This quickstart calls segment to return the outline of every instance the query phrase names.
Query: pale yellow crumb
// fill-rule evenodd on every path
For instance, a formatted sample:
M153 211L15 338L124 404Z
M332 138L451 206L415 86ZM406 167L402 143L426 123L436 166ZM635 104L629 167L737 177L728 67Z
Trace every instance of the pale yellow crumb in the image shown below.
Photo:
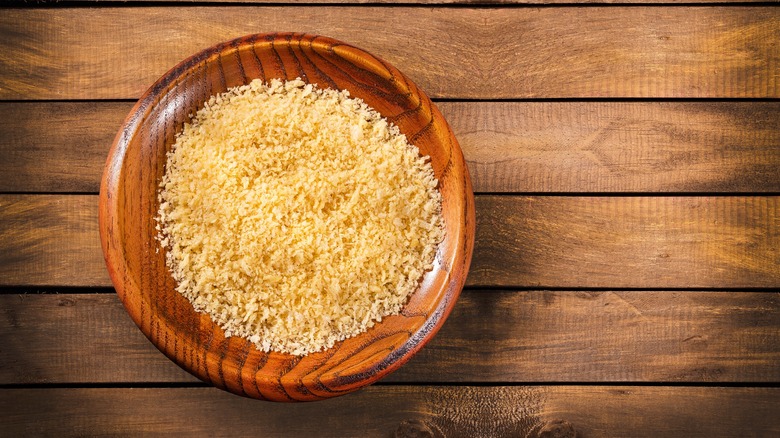
M328 348L339 341L365 331L386 316L398 313L433 263L437 248L444 236L440 195L431 165L397 128L360 100L350 98L348 92L316 88L301 81L256 81L211 98L183 129L169 155L159 195L160 207L158 217L161 245L167 248L167 263L182 295L191 301L196 310L206 312L230 335L245 337L262 350L302 355Z

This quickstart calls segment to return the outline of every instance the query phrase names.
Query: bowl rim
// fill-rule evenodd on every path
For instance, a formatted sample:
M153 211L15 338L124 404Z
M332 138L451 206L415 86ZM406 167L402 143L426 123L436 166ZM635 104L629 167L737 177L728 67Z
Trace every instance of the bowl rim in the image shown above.
M175 363L200 379L222 387L206 373L201 373L183 365L178 359L167 352L144 329L137 310L129 300L125 272L127 261L122 251L115 251L119 240L112 232L113 225L117 225L118 207L113 195L121 190L122 172L128 147L142 124L150 115L150 111L198 65L208 63L230 51L249 44L256 50L258 42L272 45L281 41L289 41L293 38L310 38L310 44L343 49L358 60L378 62L385 68L402 79L405 85L413 88L438 116L448 131L454 157L462 163L463 180L462 218L458 228L465 231L455 236L454 246L459 250L453 251L451 259L442 262L447 273L441 287L441 296L431 308L423 324L400 345L396 347L379 362L372 363L372 372L356 381L355 387L333 395L339 395L354 391L373 383L401 367L435 336L451 312L463 288L471 261L474 243L475 213L473 192L470 178L461 149L450 127L430 98L402 73L381 59L361 49L333 38L305 33L283 32L250 34L217 44L191 55L171 68L146 90L128 113L115 137L108 154L101 179L98 216L101 246L112 283L126 310L138 327L155 346ZM456 279L451 278L457 269L458 274ZM452 261L459 261L459 266L453 266ZM139 301L144 301L142 293ZM356 338L367 332L361 332Z

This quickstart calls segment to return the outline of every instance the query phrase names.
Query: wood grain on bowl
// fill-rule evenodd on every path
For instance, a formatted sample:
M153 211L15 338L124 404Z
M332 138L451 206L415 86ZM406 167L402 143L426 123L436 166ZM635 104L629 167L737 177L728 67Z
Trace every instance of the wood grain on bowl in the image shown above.
M394 67L364 51L332 39L310 35L285 33L248 36L221 44L185 60L156 82L131 110L110 151L101 186L99 214L101 240L111 279L123 304L143 333L168 357L199 378L240 395L278 401L318 400L351 392L377 380L401 366L434 335L451 310L465 281L474 241L474 204L470 181L459 145L442 115L426 95ZM158 186L165 169L166 155L183 124L209 97L257 78L291 80L299 77L322 88L348 89L353 97L361 98L399 128L431 161L442 194L446 236L439 248L435 265L399 315L388 317L366 332L325 351L301 357L272 352L263 354L247 341L236 337L226 338L224 332L206 315L195 312L189 302L175 290L175 284L165 264L165 252L156 240L155 217L158 210Z

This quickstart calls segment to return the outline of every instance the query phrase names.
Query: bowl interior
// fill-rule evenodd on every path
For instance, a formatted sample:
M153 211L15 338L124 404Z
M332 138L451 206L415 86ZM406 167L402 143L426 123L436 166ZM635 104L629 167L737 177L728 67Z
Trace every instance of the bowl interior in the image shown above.
M241 395L279 401L317 400L350 392L375 381L402 365L436 332L449 313L463 285L471 256L474 234L474 207L471 187L461 151L445 120L427 96L393 66L361 50L329 38L299 34L252 35L216 46L187 59L154 84L132 110L111 148L102 183L100 202L100 226L103 248L112 281L129 314L150 340L175 363L207 382ZM189 302L175 291L175 284L165 264L165 255L156 238L157 189L165 169L166 155L183 124L210 96L258 78L298 79L326 88L348 89L352 96L361 98L391 121L431 160L442 194L446 236L437 253L434 269L428 273L400 315L386 318L365 333L339 343L331 349L303 357L259 352L250 342L237 337L225 338L224 333L207 315L195 312Z

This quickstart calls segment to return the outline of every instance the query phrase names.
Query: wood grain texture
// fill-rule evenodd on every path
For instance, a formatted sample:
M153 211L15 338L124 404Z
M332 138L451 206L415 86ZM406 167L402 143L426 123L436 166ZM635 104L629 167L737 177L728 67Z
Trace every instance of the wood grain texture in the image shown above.
M112 294L1 295L0 336L6 343L2 348L0 371L0 382L7 384L162 382L199 382L196 378L175 365L154 347L131 320L116 295Z
M780 375L780 293L667 292L477 291L470 290L462 296L451 318L436 338L396 375L390 376L389 381L418 382L759 382L777 382Z
M268 404L233 396L210 388L118 388L28 389L4 390L0 402L0 409L4 414L4 431L12 436L144 435L164 433L173 435L234 436L250 433L263 436L386 437L394 436L471 437L497 438L518 437L574 436L543 434L560 425L582 437L678 437L776 436L780 431L777 417L780 412L780 388L623 387L617 386L421 387L397 386L393 387L373 387L326 403L289 405ZM428 434L411 435L414 430L427 430Z
M77 279L82 278L86 284L107 284L109 281L100 248L100 242L97 230L97 196L50 196L4 195L0 197L0 283L4 285L44 284L65 285L80 283Z
M648 287L652 288L697 287L779 287L780 276L780 197L515 197L483 196L478 199L477 244L468 283L472 285L520 285L536 287Z
M751 7L667 7L457 8L449 9L406 7L280 7L276 6L218 7L177 7L174 13L163 7L33 9L6 9L0 16L0 99L66 99L137 98L155 79L184 58L216 43L261 30L290 30L325 35L357 45L387 60L405 73L432 97L492 99L496 98L605 97L780 97L777 39L780 32L780 19L773 8Z
M17 295L12 287L0 291L0 436L126 436L166 434L188 436L405 436L466 437L611 436L685 437L780 436L779 340L780 258L778 251L778 121L780 15L775 4L705 6L725 0L473 0L400 0L321 0L295 5L273 0L237 0L224 7L192 0L89 3L63 1L65 8L42 7L21 0L0 11L0 101L0 126L0 192L95 193L107 150L132 102L81 101L85 99L137 99L157 77L183 58L214 43L257 31L304 30L336 37L358 45L394 63L431 96L457 100L534 99L529 102L444 102L439 105L462 145L478 192L556 192L556 196L482 196L477 198L480 233L470 285L491 287L464 291L442 331L414 359L379 384L334 400L293 406L262 403L203 387L154 348L134 325L114 294ZM0 195L0 285L97 286L110 286L98 244L96 196ZM640 291L503 290L500 286L543 287L640 287ZM578 197L575 193L632 192L642 196ZM659 5L574 5L615 2ZM663 98L703 98L668 103ZM619 382L651 382L623 387ZM727 288L728 292L690 289Z
M776 196L676 197L485 196L477 196L477 231L474 257L467 283L472 286L548 287L711 288L780 287L780 199ZM0 195L0 252L4 257L0 267L0 285L110 286L99 246L96 218L97 197L90 195ZM41 243L28 246L28 241Z
M133 103L103 102L35 102L31 103L0 103L0 191L11 192L98 192L101 176L110 146L122 122L132 107Z
M625 4L694 4L741 3L760 3L760 0L697 0L693 1L685 0L315 0L307 3L320 4L338 4L343 5L347 4L366 5L394 5L417 4L444 5L452 4L459 5L490 6L488 5L500 6L530 4L574 4L578 3L589 4L612 4L616 3ZM285 3L278 0L126 0L126 4L157 2L174 2L182 4L215 3L229 3L262 4L269 3L276 4ZM77 3L81 0L56 0L57 4ZM13 4L28 5L24 0L13 0L7 3ZM102 0L93 1L99 4ZM295 4L289 0L288 4ZM778 0L772 0L769 2L775 2Z
M780 113L780 105L774 102L690 102L686 103L660 102L487 102L442 104L443 113L451 124L463 148L476 191L495 192L777 192L780 187L780 130L776 128Z
M175 67L138 101L123 125L111 149L101 183L98 220L102 247L112 282L127 311L148 338L171 359L206 382L244 396L277 401L312 401L342 395L368 385L399 368L433 337L450 312L464 284L474 244L474 198L463 155L450 128L435 105L406 76L380 58L336 40L311 35L283 33L254 35L227 42L195 55ZM349 90L351 97L361 99L393 124L426 156L437 181L436 189L441 196L441 214L445 236L438 246L432 268L424 275L399 314L386 316L363 332L339 342L325 350L303 356L261 351L245 339L227 338L225 330L206 315L197 313L179 292L165 260L169 246L160 246L156 217L160 208L159 189L174 137L193 112L213 96L256 79L300 79L315 86ZM299 201L289 197L279 200L295 206ZM355 190L362 203L361 192L372 188L362 186ZM250 174L250 178L263 178L260 171ZM255 196L264 196L261 189Z
M446 383L486 382L775 382L780 380L780 294L744 292L642 292L502 291L466 290L439 334L406 365L382 382ZM5 339L0 360L0 384L164 383L197 381L156 350L132 322L114 294L0 295L0 339Z
M780 192L780 129L776 122L780 117L780 103L774 102L439 102L438 106L451 126L462 147L476 192L706 192ZM122 121L134 104L129 102L0 102L0 192L97 192L108 149Z

